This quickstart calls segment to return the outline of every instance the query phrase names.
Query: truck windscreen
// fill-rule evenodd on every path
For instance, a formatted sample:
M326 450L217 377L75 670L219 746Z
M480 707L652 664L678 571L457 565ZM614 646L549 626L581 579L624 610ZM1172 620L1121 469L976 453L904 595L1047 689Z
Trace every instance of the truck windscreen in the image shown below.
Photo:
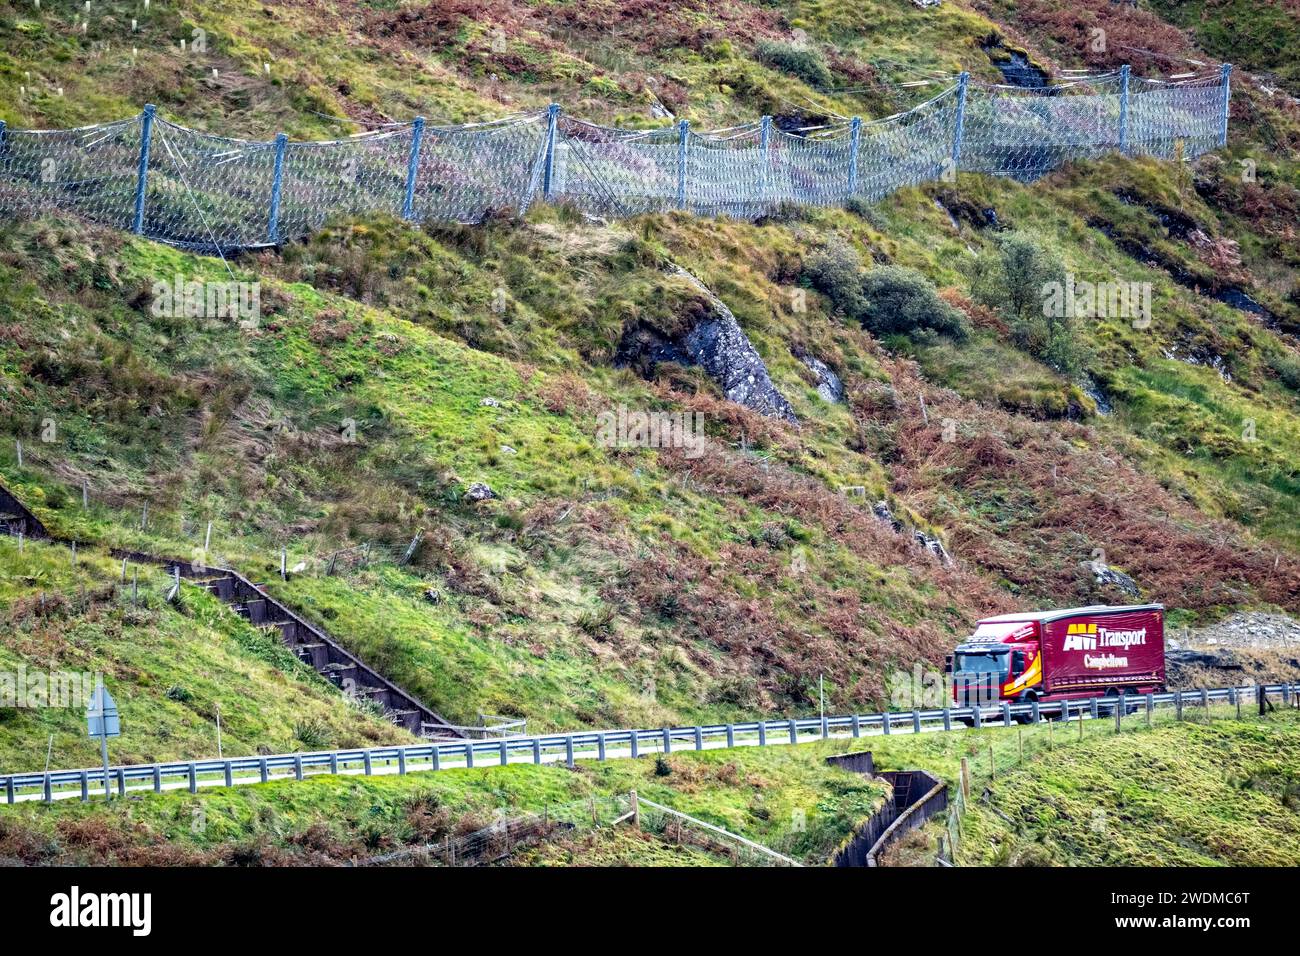
M974 653L967 652L956 654L954 658L954 671L958 673L977 674L989 674L1006 675L1009 664L1009 653Z

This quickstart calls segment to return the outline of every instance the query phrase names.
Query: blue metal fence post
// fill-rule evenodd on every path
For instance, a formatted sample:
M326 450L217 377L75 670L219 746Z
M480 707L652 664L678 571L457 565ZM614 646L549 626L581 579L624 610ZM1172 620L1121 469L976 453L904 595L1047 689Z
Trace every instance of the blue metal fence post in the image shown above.
M851 198L856 194L858 178L858 156L860 144L860 136L862 123L861 118L856 116L851 119L850 156L848 171L848 197Z
M153 104L147 104L142 112L141 139L132 231L137 234L142 234L143 226L146 188L153 124L156 108Z
M414 201L420 154L425 122L424 116L417 116L413 122L412 142L410 150L405 191L402 214L402 218L406 220L414 219Z
M1221 125L1218 145L1221 147L1226 145L1228 128L1229 114L1231 64L1225 63L1221 67L1222 103Z
M554 181L555 144L560 108L558 104L552 103L548 108L547 115L548 119L546 152L544 169L543 190L544 198L549 201L553 198Z
M1129 95L1130 83L1130 66L1126 64L1121 67L1121 89L1118 146L1121 153L1127 154L1128 150Z
M959 76L957 99L957 107L952 155L952 163L954 175L960 162L964 133L964 120L966 108L968 89L969 73L964 71Z
M682 119L679 123L677 203L679 209L685 209L687 205L686 189L687 177L687 148L689 133L689 122Z
M278 224L281 201L283 164L287 141L287 137L283 132L275 137L273 176L268 223L268 239L271 244L278 245L280 241Z

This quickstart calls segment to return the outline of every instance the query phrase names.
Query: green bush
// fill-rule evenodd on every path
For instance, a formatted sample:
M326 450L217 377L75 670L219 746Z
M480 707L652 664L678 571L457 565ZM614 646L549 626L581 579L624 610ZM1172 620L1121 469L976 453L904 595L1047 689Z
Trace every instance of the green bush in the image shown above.
M815 50L792 44L772 41L765 41L758 44L757 51L758 60L768 66L782 71L794 76L811 86L818 88L826 88L833 85L833 76L820 54Z
M1065 284L1066 268L1055 250L1030 234L1017 231L998 237L995 248L982 252L968 269L972 299L997 311L1008 321L1012 339L1017 346L1072 378L1081 374L1090 355L1078 331L1076 317L1045 312L1044 303L1045 289L1052 283Z
M964 338L968 331L961 313L939 297L935 289L925 276L915 270L896 266L885 266L873 270L866 275L863 285L867 306L863 318L863 325L878 336L899 333L913 335L931 332L959 339Z
M883 266L864 273L860 267L860 259L850 247L842 243L834 243L805 262L805 277L812 286L828 296L836 308L874 334L883 338L902 335L923 343L938 334L963 339L968 331L964 318L958 310L941 299L928 279L916 270L895 266Z

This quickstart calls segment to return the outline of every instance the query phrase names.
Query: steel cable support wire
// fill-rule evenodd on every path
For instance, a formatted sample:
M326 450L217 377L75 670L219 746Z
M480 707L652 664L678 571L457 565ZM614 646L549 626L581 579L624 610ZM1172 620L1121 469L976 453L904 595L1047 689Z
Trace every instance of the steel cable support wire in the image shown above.
M341 750L141 764L110 767L109 782L117 794L238 785L281 780L301 780L312 774L382 774L508 764L562 762L572 766L576 759L605 760L740 746L770 746L867 735L951 731L967 721L976 728L1055 719L1109 718L1117 711L1152 713L1157 707L1174 707L1181 718L1185 706L1207 707L1211 703L1253 703L1255 693L1293 703L1300 685L1290 683L1088 698L1059 702L998 703L974 707L956 707L661 728L595 730L474 740L464 739ZM5 802L89 797L92 790L105 785L102 767L0 775Z

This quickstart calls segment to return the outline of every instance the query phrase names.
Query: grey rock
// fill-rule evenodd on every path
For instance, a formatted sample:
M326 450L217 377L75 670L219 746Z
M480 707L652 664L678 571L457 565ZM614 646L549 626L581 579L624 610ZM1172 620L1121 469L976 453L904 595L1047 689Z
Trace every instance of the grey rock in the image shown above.
M496 493L486 484L482 482L474 482L468 488L465 493L465 500L476 503L486 500L493 499L497 497Z
M769 417L781 418L795 424L799 424L790 404L774 385L765 364L726 305L697 278L680 267L672 266L669 273L687 280L704 295L709 305L709 314L699 320L679 339L671 340L646 328L625 332L616 360L616 364L627 365L638 364L646 374L657 362L671 361L686 365L699 365L719 385L727 399Z
M903 527L901 521L894 517L891 510L886 502L882 500L876 502L873 506L873 514L880 520L890 524L895 533L901 532Z
M423 594L424 600L431 604L438 605L441 601L441 594L437 589L430 587Z
M824 362L812 355L796 353L798 358L818 377L818 383L816 389L819 395L826 401L833 404L843 403L845 399L845 390L842 382L838 375Z
M1138 598L1142 595L1140 589L1134 580L1125 573L1095 562L1090 562L1086 565L1092 573L1095 584L1100 587L1113 587L1133 598Z
M500 407L501 402L497 399L489 396L482 399L479 404L482 406L491 407Z

